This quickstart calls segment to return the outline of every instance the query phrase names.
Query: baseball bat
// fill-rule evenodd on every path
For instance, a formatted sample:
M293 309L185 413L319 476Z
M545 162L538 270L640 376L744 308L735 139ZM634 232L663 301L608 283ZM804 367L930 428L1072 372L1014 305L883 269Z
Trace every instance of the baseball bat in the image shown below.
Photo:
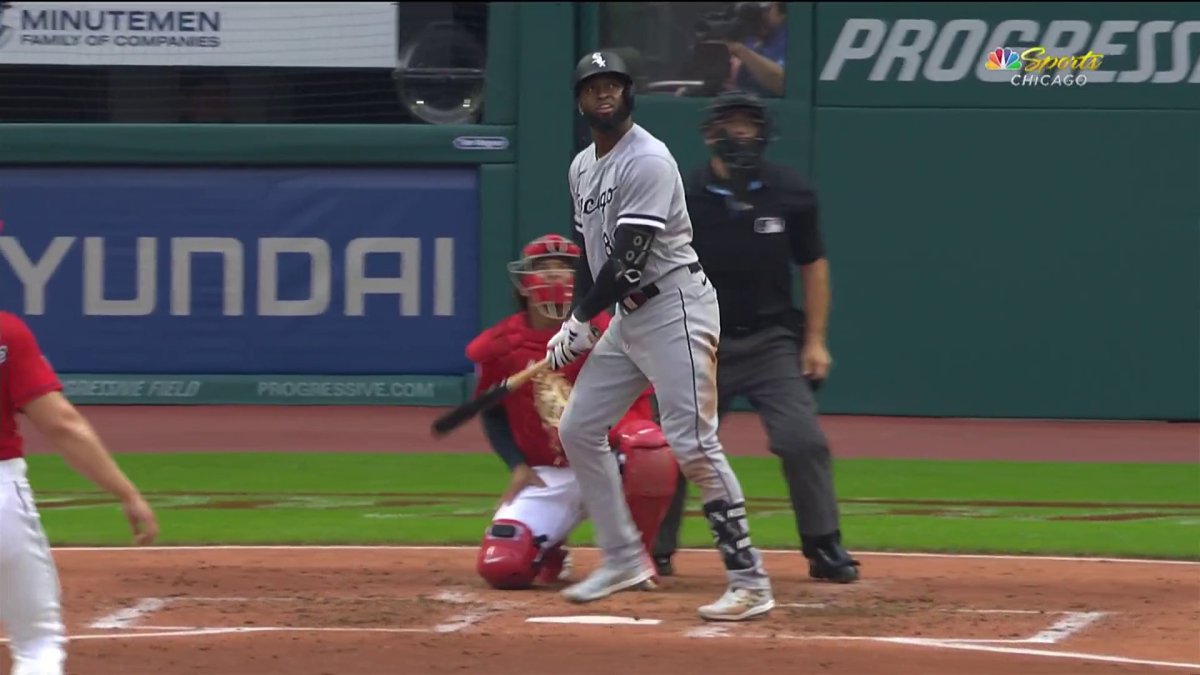
M432 425L432 432L437 437L443 436L456 429L485 410L494 406L503 400L505 396L519 388L550 365L547 356L540 361L490 387L480 395L460 405L436 419Z

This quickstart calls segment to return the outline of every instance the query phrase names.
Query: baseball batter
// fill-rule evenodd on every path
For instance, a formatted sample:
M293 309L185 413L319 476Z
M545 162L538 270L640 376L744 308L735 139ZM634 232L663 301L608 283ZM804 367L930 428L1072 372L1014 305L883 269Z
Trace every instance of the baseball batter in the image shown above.
M575 68L575 95L579 111L590 123L593 143L574 158L568 173L576 228L585 248L576 277L575 308L547 346L552 366L560 369L594 347L581 371L559 428L562 445L573 466L605 563L584 581L562 591L568 600L586 603L626 589L642 587L656 573L642 555L639 533L620 494L620 479L605 433L650 381L658 401L662 426L684 475L700 488L709 525L727 571L729 588L715 603L698 608L704 619L736 621L763 615L775 607L770 582L758 550L752 545L743 494L717 436L716 354L721 330L716 292L706 278L691 245L692 231L679 170L667 146L632 121L634 81L618 55L602 50L585 56ZM608 331L598 337L587 328L587 321L615 303L619 308Z
M488 584L497 589L524 589L536 582L549 584L570 578L570 559L564 543L585 516L579 485L560 444L558 430L560 419L585 356L558 371L546 371L505 398L502 405L484 412L481 421L492 447L511 470L511 479L477 553L477 571ZM545 357L545 347L571 309L574 271L580 248L560 235L545 235L524 246L521 259L508 264L521 310L481 333L467 347L467 356L477 365L477 394ZM609 434L611 444L619 452L626 503L643 535L640 548L646 561L671 501L678 466L660 428L653 422L648 390L644 386L636 401ZM600 313L590 323L599 332L609 327L608 314Z
M14 416L20 411L48 438L76 471L120 499L138 544L151 543L159 531L153 511L111 458L91 426L61 393L62 387L28 326L15 315L0 311L0 622L8 634L13 662L12 675L62 675L66 656L66 645L57 572L27 478L22 439Z

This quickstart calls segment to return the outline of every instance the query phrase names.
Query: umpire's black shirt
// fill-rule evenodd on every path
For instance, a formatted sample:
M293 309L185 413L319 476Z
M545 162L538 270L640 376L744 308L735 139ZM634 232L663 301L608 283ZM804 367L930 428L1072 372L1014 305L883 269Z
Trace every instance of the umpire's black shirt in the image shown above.
M793 277L790 262L805 266L825 256L824 246L818 224L816 196L796 171L776 163L764 162L759 180L751 182L745 194L737 196L713 173L710 162L706 162L688 174L685 180L686 201L694 233L692 244L708 277L718 293L723 336L736 337L747 335L772 325L785 325L802 335L803 315L793 301Z

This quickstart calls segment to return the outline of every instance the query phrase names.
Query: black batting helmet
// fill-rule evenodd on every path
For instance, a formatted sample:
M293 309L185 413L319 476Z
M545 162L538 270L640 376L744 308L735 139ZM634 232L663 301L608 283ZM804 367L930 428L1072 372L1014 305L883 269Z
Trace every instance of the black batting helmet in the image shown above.
M633 77L623 58L614 52L605 50L587 53L577 64L574 76L574 92L577 100L581 84L589 78L604 74L612 74L620 78L625 84L624 96L627 109L632 112L634 104Z
M748 111L751 115L760 125L762 137L767 140L773 140L773 131L771 121L766 106L760 98L753 93L740 90L730 90L722 93L715 98L706 110L705 118L701 125L702 131L706 132L721 119L726 115L735 110Z

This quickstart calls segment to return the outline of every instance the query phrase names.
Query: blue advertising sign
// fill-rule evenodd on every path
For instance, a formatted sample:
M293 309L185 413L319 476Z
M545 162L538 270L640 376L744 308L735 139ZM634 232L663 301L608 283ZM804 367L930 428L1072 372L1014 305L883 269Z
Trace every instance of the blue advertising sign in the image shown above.
M479 209L477 173L474 169L425 167L376 169L0 168L0 308L26 317L57 370L66 373L323 374L460 374L472 370L463 349L478 330Z

